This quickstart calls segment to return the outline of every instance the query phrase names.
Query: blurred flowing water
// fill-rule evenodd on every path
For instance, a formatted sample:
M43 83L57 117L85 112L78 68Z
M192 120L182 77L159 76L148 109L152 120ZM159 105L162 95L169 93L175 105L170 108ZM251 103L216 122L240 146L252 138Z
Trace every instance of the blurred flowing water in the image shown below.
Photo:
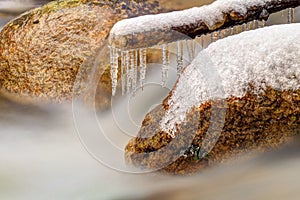
M300 165L300 161L298 148L290 148L279 153L273 154L266 159L259 159L213 169L193 177L168 177L155 174L146 174L136 175L119 172L101 164L90 155L83 146L76 132L71 104L57 105L52 104L28 105L13 102L1 95L0 103L0 199L28 199L32 200L39 199L85 199L158 199L162 198L177 199L186 199L186 195L193 199L200 197L208 199L255 199L259 197L263 199L298 199L300 186L300 174L296 172ZM0 1L0 26L2 26L17 14L29 8L17 1ZM151 105L146 108L142 106L143 100L139 100L139 104L132 103L128 106L134 107L134 121L139 123ZM160 101L168 91L158 92L152 88L152 92L158 94L155 99L150 93L142 98L152 101ZM270 19L269 24L283 22L281 14ZM34 7L43 2L33 1L28 1L26 6ZM296 19L300 20L300 13L299 8L296 12ZM9 9L7 2L14 2L13 6ZM124 145L127 141L119 140L120 146ZM163 1L167 4L172 1ZM154 192L159 195L150 195ZM142 97L137 94L137 99ZM171 80L176 81L174 76ZM198 2L190 0L195 4ZM175 7L179 5L174 3Z
M0 29L8 22L13 19L13 18L19 14L24 12L28 10L42 5L48 2L50 2L50 0L0 0Z
M0 136L0 199L105 199L134 190L137 188L141 191L146 189L147 184L153 184L161 178L146 175L138 176L121 173L105 167L91 157L83 147L76 134L73 123L72 112L70 105L63 105L59 106L55 105L25 106L19 105L2 98L0 106L0 125L1 129Z

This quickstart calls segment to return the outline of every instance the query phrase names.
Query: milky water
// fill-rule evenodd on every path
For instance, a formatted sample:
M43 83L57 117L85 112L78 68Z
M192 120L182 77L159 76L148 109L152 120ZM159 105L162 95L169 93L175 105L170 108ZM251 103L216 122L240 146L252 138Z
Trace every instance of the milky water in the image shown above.
M1 129L0 136L0 199L104 199L129 192L137 189L141 192L145 190L147 184L152 184L161 178L146 175L141 176L121 173L104 166L90 156L83 147L76 132L70 105L59 106L49 105L43 105L39 107L23 106L1 101L1 106L0 125ZM101 145L101 141L97 144Z
M195 198L196 195L212 199L239 199L249 197L264 199L296 199L299 195L299 173L297 173L300 163L299 150L286 152L282 154L277 153L270 157L243 163L220 167L196 176L188 178L175 178L149 174L134 175L119 172L104 166L94 159L83 147L74 128L73 116L70 105L59 106L55 105L25 106L15 104L1 98L0 131L0 198L12 200L27 199L33 200L38 199L85 199L140 199L155 192L161 195L149 199L160 199L163 194L172 199L178 196ZM102 144L98 141L98 145Z

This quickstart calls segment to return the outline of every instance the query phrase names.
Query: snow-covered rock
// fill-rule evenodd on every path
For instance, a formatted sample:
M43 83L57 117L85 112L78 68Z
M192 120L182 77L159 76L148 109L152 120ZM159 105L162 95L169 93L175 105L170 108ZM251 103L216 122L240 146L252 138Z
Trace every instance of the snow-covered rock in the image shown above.
M223 99L231 97L243 97L249 89L249 83L253 86L255 90L258 94L266 89L267 86L282 91L300 89L300 24L290 24L288 25L279 25L246 32L217 41L200 53L190 66L187 67L179 79L177 84L168 101L169 108L161 123L161 128L165 131L169 131L174 132L176 125L184 122L187 112L194 106L198 107L204 102L215 99Z
M294 135L299 134L300 117L300 39L300 24L275 26L251 31L232 36L214 43L200 53L192 63L183 70L175 86L163 103L148 113L137 136L130 141L126 147L126 159L128 163L153 169L161 169L169 173L182 174L193 173L215 164L238 158L245 153L250 153L254 151L262 151L274 149L290 140Z

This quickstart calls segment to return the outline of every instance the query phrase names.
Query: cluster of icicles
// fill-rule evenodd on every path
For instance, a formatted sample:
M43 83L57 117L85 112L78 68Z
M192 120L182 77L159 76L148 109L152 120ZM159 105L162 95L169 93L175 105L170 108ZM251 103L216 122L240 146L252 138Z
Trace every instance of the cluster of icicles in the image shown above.
M123 51L119 49L109 45L110 51L110 60L111 70L110 70L112 82L112 95L115 96L117 88L118 82L118 70L120 66L121 71L121 75L122 95L128 94L135 95L137 88L143 88L145 83L147 63L147 48L135 49L127 50ZM256 20L237 26L232 27L214 32L209 34L209 40L209 44L218 40L241 32L255 29L264 27L267 23L263 20L261 21ZM162 69L161 82L163 87L165 86L168 78L169 62L170 57L169 54L170 53L168 48L169 44L162 44L160 47L162 54ZM177 70L178 76L184 67L183 45L185 41L177 41ZM200 35L195 40L201 45L202 49L206 48L208 46L205 42L205 40L208 36L206 35ZM288 23L294 23L294 8L288 8L288 15L287 19ZM196 48L193 44L190 48ZM195 49L191 49L191 52L195 52ZM195 58L195 53L192 58Z

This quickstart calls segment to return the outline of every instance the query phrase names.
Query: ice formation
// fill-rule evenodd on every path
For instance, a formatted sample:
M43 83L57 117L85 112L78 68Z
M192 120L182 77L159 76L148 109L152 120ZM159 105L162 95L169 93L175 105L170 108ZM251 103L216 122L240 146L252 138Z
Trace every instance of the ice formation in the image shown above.
M293 23L294 21L295 15L294 17L295 13L295 9L293 8L289 8L288 11L288 23Z
M183 45L182 41L178 41L177 44L177 71L178 75L180 74L183 68L184 59L183 58ZM203 44L202 45L203 47Z
M180 77L176 87L173 91L168 103L170 107L161 122L161 128L174 137L175 129L176 125L184 122L187 112L194 106L198 107L203 103L209 100L216 99L224 99L232 96L239 97L243 97L247 91L249 83L253 84L258 94L263 91L266 85L279 90L295 90L300 88L300 24L289 24L285 25L278 25L241 33L241 34L225 38L214 43L200 53L190 66L187 67Z
M118 63L119 53L117 49L112 47L110 47L110 62L111 70L110 70L112 82L112 95L115 95L116 91L117 84L118 70Z
M224 18L223 14L232 10L242 14L246 14L248 8L252 6L261 6L274 0L218 0L208 6L197 7L181 11L151 15L142 16L134 18L122 20L115 24L110 33L111 36L116 35L129 35L139 33L155 31L156 30L167 29L173 26L179 26L192 24L197 20L203 20L209 27L213 25ZM146 54L147 48L137 49L128 47L124 50L111 46L111 66L112 88L112 94L115 95L117 87L117 77L118 73L119 57L121 57L121 72L122 94L134 94L134 93L139 85L143 88L146 76L146 71L147 65ZM250 22L223 30L216 31L209 34L211 44L219 39L242 32L264 27L266 24L265 20L259 21L255 20ZM169 55L168 44L161 44L162 58L162 87L166 84L168 76ZM181 71L185 66L183 66L183 54L184 56L182 41L178 41L177 48L177 71L179 75ZM288 15L287 19L288 23L294 23L294 8L290 8L288 11ZM191 59L195 58L195 48L192 43L187 50L191 61ZM205 48L202 36L200 44L202 48Z
M110 46L110 56L112 84L112 94L115 95L117 87L117 77L118 73L119 57L121 62L121 74L122 94L132 94L140 85L143 88L146 77L147 61L147 48L126 50L124 51ZM190 60L194 59L197 55L196 54L198 46L204 49L205 48L203 36L199 36L200 40L198 45L195 45L195 42L191 41L189 42L185 40L183 41L177 41L177 70L178 76L184 67L184 49L186 49ZM208 34L210 39L210 44L216 41L231 35L237 34L243 31L256 29L266 26L264 21L255 21L246 24L218 31ZM159 48L161 49L162 59L162 86L165 86L168 78L169 58L169 51L168 46L171 44L162 44ZM137 83L139 77L139 85ZM247 27L247 30L242 28ZM185 44L186 48L183 48ZM139 76L137 75L139 70Z
M139 58L140 64L140 85L142 89L144 86L145 81L146 77L146 73L147 61L147 49L140 49L139 52L140 60Z
M168 47L165 43L163 46L162 44L162 86L166 86L166 83L168 78L168 74L169 60L169 56Z

